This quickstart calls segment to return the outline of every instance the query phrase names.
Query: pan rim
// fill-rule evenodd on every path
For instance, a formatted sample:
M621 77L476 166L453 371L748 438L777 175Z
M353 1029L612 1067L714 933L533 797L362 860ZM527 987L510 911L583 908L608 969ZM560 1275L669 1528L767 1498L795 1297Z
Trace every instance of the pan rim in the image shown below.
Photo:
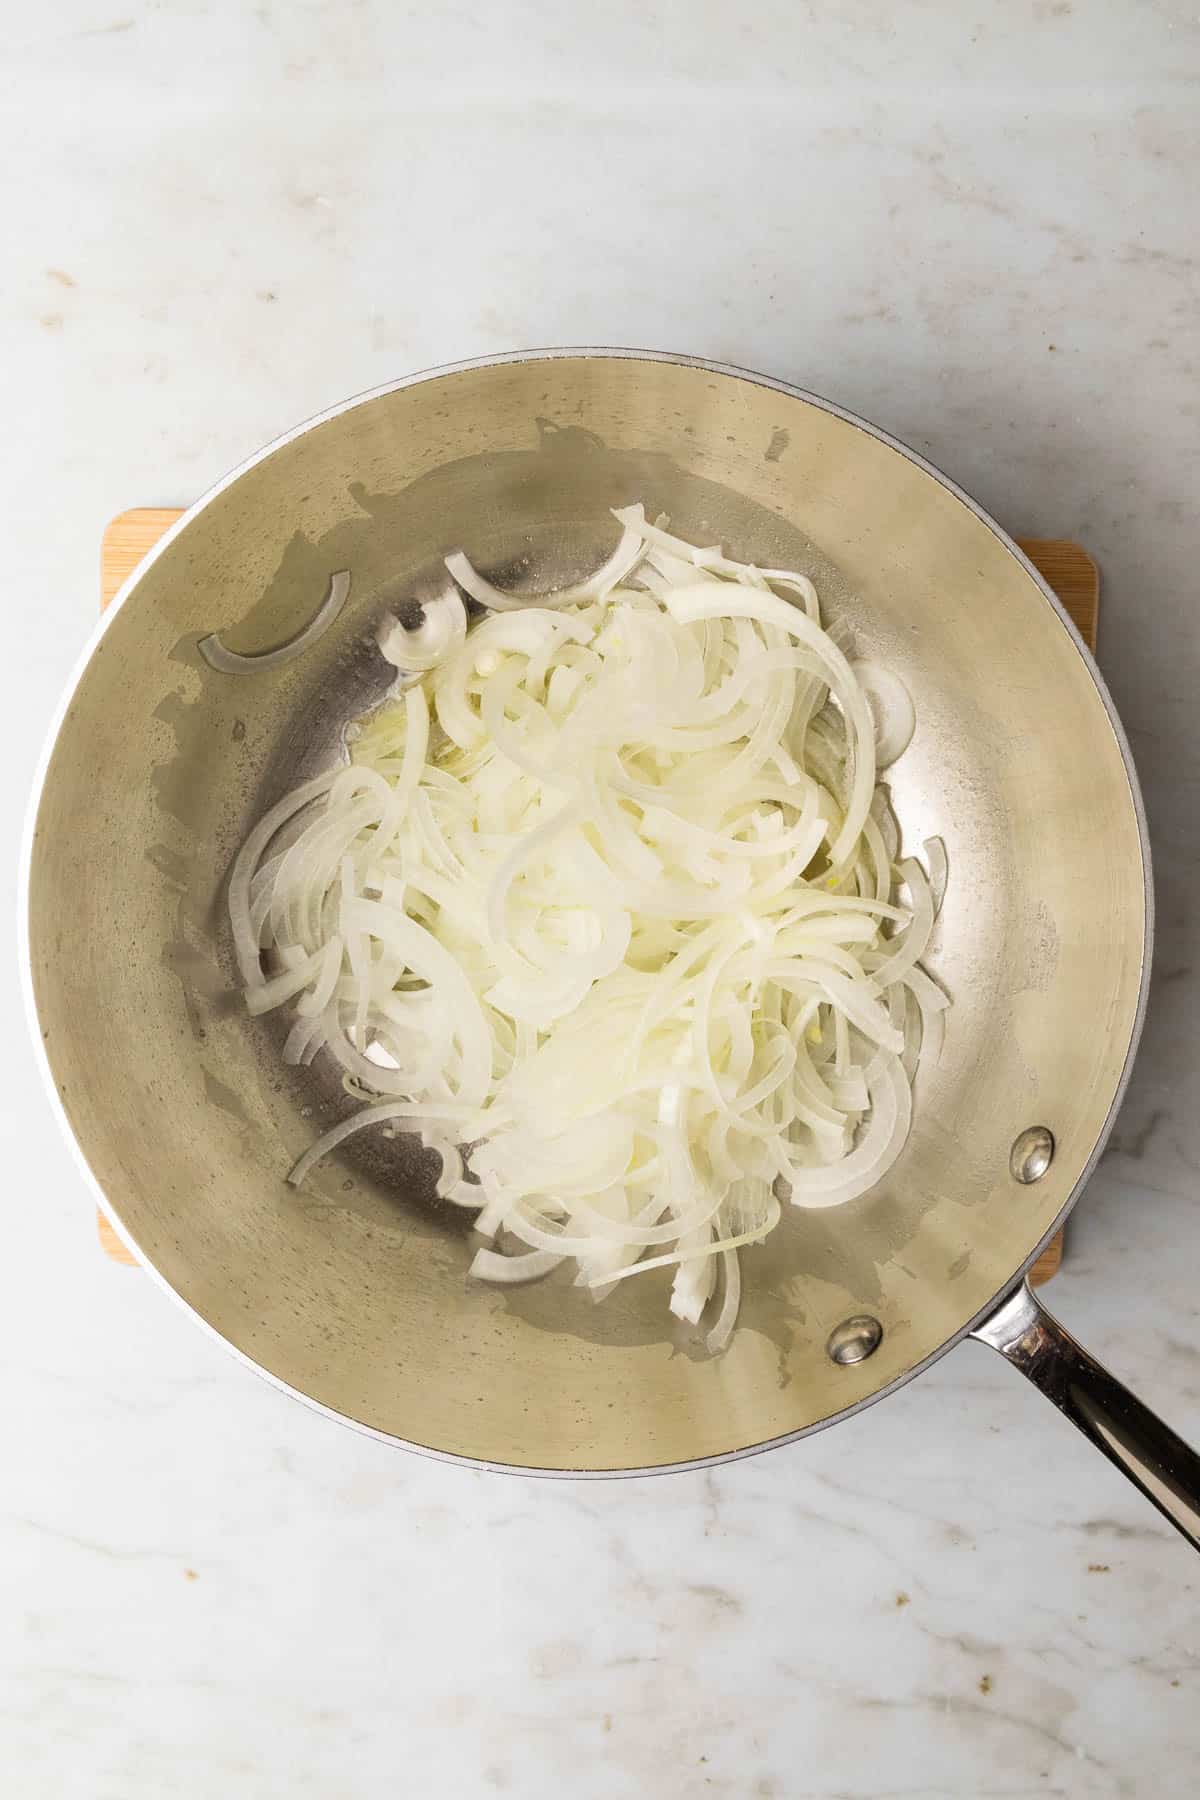
M1145 1022L1154 940L1154 900L1147 816L1128 738L1096 661L1049 584L1002 526L941 469L892 434L811 390L737 365L682 353L613 346L558 346L513 351L434 365L360 392L313 415L273 439L230 469L181 515L124 582L90 634L68 678L39 752L23 830L18 876L18 943L24 1008L39 1071L58 1126L93 1199L145 1273L217 1343L265 1381L329 1419L389 1445L443 1462L492 1473L562 1480L616 1479L683 1473L718 1466L790 1444L834 1426L885 1399L932 1366L987 1319L1020 1282L1063 1225L1100 1159L1128 1086ZM877 1391L817 1421L785 1433L703 1457L657 1464L599 1468L552 1468L476 1458L389 1433L321 1402L267 1369L223 1335L148 1260L115 1211L90 1166L64 1109L41 1032L33 981L29 918L34 842L43 793L55 746L79 684L100 642L149 569L191 523L242 476L308 432L356 408L428 381L489 367L562 359L606 359L671 363L750 383L804 402L856 428L896 452L940 484L986 526L1032 580L1070 638L1090 676L1120 752L1137 824L1143 879L1143 928L1138 997L1122 1067L1105 1117L1085 1165L1054 1220L1023 1261L981 1309L933 1351Z

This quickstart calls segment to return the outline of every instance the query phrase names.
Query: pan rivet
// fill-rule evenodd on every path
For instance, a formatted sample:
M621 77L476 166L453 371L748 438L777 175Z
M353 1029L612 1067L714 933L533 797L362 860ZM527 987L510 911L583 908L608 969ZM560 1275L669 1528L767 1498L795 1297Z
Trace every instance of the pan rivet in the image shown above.
M846 1319L831 1332L826 1345L827 1355L836 1363L843 1366L854 1365L868 1358L877 1348L883 1336L883 1328L879 1320L869 1315L857 1315Z
M1047 1171L1052 1161L1055 1149L1055 1141L1052 1133L1044 1126L1036 1126L1024 1130L1014 1141L1010 1154L1010 1171L1015 1180L1024 1184L1031 1184L1039 1180Z

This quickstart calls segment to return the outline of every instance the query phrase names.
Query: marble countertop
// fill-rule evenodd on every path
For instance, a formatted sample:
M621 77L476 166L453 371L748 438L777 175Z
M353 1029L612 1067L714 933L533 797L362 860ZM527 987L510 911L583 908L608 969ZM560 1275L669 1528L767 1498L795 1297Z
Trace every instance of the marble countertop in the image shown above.
M1111 1148L1074 1217L1066 1268L1048 1294L1068 1324L1185 1434L1200 1440L1200 1086L1197 1067L1198 475L1200 44L1195 8L1130 0L731 6L712 0L590 8L581 24L550 0L454 5L63 0L10 21L0 85L0 155L7 177L0 320L7 425L0 447L8 529L4 829L15 842L38 740L96 607L97 543L105 519L126 505L183 503L270 435L344 395L420 366L526 344L609 342L676 348L756 366L829 394L922 449L1015 531L1081 538L1103 568L1102 654L1146 787L1158 881L1159 949L1145 1044ZM363 1800L386 1796L779 1797L783 1799L1193 1795L1200 1777L1197 1560L1136 1494L995 1357L966 1345L885 1405L811 1441L706 1474L575 1487L484 1476L399 1455L314 1416L242 1371L141 1277L101 1259L86 1195L40 1093L7 965L1 1113L8 1199L0 1304L4 1459L0 1477L0 1768L20 1800Z

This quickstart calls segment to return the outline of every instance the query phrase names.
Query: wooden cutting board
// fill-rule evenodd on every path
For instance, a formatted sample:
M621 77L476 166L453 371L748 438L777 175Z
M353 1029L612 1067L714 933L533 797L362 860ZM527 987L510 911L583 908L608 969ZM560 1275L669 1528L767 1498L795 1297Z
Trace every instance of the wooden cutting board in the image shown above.
M1099 574L1096 564L1080 546L1067 540L1018 539L1018 543L1054 590L1091 650L1095 651L1099 605ZM106 607L141 560L180 515L180 509L138 508L119 514L104 531L101 549L101 607ZM136 1267L136 1260L102 1213L97 1215L100 1245L113 1260ZM1064 1243L1061 1232L1034 1265L1030 1278L1036 1286L1050 1279L1060 1266Z

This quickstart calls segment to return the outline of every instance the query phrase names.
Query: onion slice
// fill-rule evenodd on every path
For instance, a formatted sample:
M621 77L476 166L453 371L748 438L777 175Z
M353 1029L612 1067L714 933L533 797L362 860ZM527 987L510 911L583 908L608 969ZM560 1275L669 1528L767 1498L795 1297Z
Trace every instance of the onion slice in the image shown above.
M332 574L328 594L309 624L289 641L272 649L257 653L240 653L226 648L218 632L198 640L197 648L211 667L223 673L251 675L279 667L296 659L325 633L342 610L350 591L350 573L344 570Z
M532 1251L509 1256L484 1247L476 1252L468 1271L470 1276L496 1284L513 1285L542 1278L563 1262L563 1257L547 1251Z
M869 703L875 726L876 762L878 769L886 768L896 761L908 746L915 732L916 714L911 695L905 683L891 670L874 660L859 658L851 664L853 672Z
M529 606L556 608L594 599L602 599L628 575L640 559L644 548L644 537L635 527L627 526L611 556L590 576L581 581L542 594L518 595L499 589L480 574L461 550L444 557L446 568L469 596L494 611L516 610Z
M388 614L377 629L377 641L384 659L403 673L424 673L453 653L465 639L467 627L466 613L460 594L455 590L422 603L422 619L416 627L408 628L395 614Z

